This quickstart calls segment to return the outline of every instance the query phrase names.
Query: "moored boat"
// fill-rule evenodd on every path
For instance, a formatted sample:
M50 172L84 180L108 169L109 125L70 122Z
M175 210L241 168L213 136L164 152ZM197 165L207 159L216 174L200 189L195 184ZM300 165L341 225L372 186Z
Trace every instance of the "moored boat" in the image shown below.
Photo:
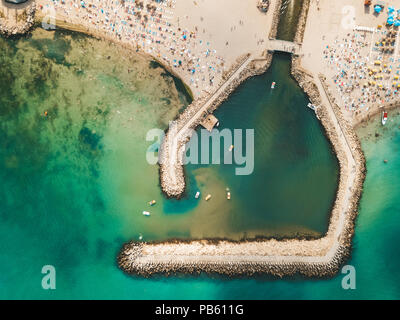
M274 89L276 85L276 82L272 82L271 89Z
M386 125L388 118L388 113L385 111L383 111L382 114L382 125Z
M231 153L234 148L234 145L231 145L229 149L229 150Z
M150 216L150 212L146 211L143 211L143 215L146 216Z
M229 192L227 192L227 200L230 200L231 198L231 193Z
M311 103L308 103L307 107L313 110L314 111L316 111L316 107Z
M156 200L153 200L149 202L150 207L151 206L154 206L156 204Z
M198 199L200 196L200 191L197 191L195 197L195 199Z
M209 201L211 198L212 197L211 194L208 194L205 199L207 201Z

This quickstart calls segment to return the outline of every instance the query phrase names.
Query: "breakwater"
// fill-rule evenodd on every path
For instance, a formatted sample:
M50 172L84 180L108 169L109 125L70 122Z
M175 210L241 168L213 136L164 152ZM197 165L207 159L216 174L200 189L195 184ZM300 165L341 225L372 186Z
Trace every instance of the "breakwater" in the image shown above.
M315 78L311 73L301 67L301 59L293 56L292 67L292 75L307 94L313 104L318 105L317 116L324 128L327 136L332 145L339 162L340 172L339 184L335 203L331 213L328 231L324 237L315 240L293 239L280 241L273 239L235 242L218 240L180 241L144 243L131 242L124 245L118 257L118 264L125 272L147 276L158 273L171 274L179 272L190 273L198 273L202 272L222 274L232 276L240 275L269 274L280 277L300 274L305 276L320 277L331 276L337 273L340 267L348 257L350 253L355 221L365 175L365 161L359 140L352 126L344 118L338 106L332 102L326 91L326 83L322 77ZM261 69L244 68L235 84L239 84L250 76L263 72L269 67L267 62ZM303 26L297 34L297 39L302 39L309 2L305 1L303 8ZM228 96L234 85L220 97ZM183 167L179 166L180 172L183 177Z
M262 73L266 71L272 61L272 54L267 53L265 58L252 60L250 55L246 55L238 59L236 66L233 68L234 72L215 94L208 98L197 99L190 105L186 109L170 127L167 132L161 147L159 156L160 162L160 183L163 191L167 197L179 198L184 194L185 188L185 177L183 165L183 161L186 143L190 140L193 130L197 127L207 114L211 113L219 107L241 83L251 77Z
M6 37L19 35L27 33L32 27L34 24L35 19L36 5L35 1L29 1L26 3L17 5L6 3L2 1L0 4L0 33Z
M279 241L275 239L236 242L228 241L176 241L156 243L142 243L130 242L123 247L118 257L118 264L125 272L148 276L159 273L168 274L179 272L192 273L206 272L222 274L232 276L240 275L269 274L280 277L298 274L315 277L330 276L336 274L340 267L350 254L352 237L354 233L354 224L365 175L365 160L357 137L351 125L345 122L338 107L330 104L326 104L326 98L314 79L300 68L300 60L295 57L292 67L292 74L309 96L312 102L319 105L317 113L322 124L339 160L340 170L339 186L335 203L331 214L328 232L324 237L314 240L301 240L295 239Z
M167 131L159 153L160 173L160 183L163 193L169 198L181 198L184 193L186 184L183 163L186 144L190 139L194 130L207 115L217 109L230 95L237 87L249 78L266 72L271 64L273 56L271 52L265 51L261 57L253 57L248 53L239 58L223 76L223 83L215 92L207 97L201 97L197 99L190 105L185 110L170 126ZM274 9L273 20L269 38L275 39L278 29L280 9L282 1L278 0Z

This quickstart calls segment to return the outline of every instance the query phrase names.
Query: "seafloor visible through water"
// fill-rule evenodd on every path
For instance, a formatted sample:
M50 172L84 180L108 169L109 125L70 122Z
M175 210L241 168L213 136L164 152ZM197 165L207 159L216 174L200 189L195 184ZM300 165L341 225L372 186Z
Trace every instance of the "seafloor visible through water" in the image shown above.
M259 235L321 235L326 229L337 182L337 163L320 125L311 111L306 108L307 99L289 75L289 57L277 54L269 72L246 82L216 113L222 128L255 128L255 172L246 178L233 175L234 166L187 166L189 181L187 197L181 201L167 200L162 196L158 182L158 167L147 164L145 154L152 142L146 141L146 132L153 128L165 129L169 122L187 103L187 95L176 91L176 80L145 58L132 54L112 44L69 32L46 32L37 28L31 37L14 40L0 39L0 266L0 298L135 298L139 299L192 298L305 298L340 297L399 297L399 264L392 252L397 236L399 205L395 203L400 165L398 155L399 135L393 121L378 140L366 137L364 144L367 154L369 171L356 232L354 256L351 261L359 270L359 291L346 292L341 289L340 278L315 282L310 280L266 281L259 279L230 280L223 278L182 276L178 277L145 279L126 276L116 266L116 255L123 242L143 236L144 240L158 240L172 238L224 237L234 239ZM57 272L57 290L47 292L41 288L41 270L44 265L53 265ZM194 200L196 189L214 196L209 202ZM386 167L373 148L390 160ZM232 199L229 203L225 197L225 187L230 187ZM151 211L151 217L143 217L142 210ZM277 81L276 90L270 90L271 81ZM379 196L374 192L376 183L380 183ZM148 201L157 200L156 206L149 208ZM374 275L380 278L371 284Z

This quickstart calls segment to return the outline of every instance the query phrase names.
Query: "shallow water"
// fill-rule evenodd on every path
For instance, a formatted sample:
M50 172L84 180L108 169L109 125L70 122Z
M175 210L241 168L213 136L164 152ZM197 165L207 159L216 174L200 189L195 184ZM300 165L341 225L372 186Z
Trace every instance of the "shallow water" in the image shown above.
M175 89L174 80L159 68L151 68L149 61L136 55L129 57L129 52L113 45L68 32L48 33L38 29L31 38L14 41L0 39L0 107L0 199L0 298L182 298L313 298L333 295L364 296L358 291L349 294L340 289L340 279L319 282L303 281L230 280L205 276L144 279L124 275L116 266L115 257L123 242L143 236L145 240L178 237L226 237L235 238L269 232L277 234L316 234L324 231L335 186L335 162L321 128L314 116L305 106L306 100L292 80L284 79L288 69L287 56L277 56L269 73L251 80L241 87L215 114L221 119L221 128L245 128L256 125L256 161L256 175L240 181L232 173L232 166L215 167L191 166L187 168L190 183L188 197L182 201L166 201L161 194L158 182L158 168L147 164L144 155L150 143L145 140L145 133L152 128L166 128L167 124L186 103L185 97ZM392 180L385 181L391 190L385 202L378 201L365 205L364 195L356 238L353 262L360 267L362 285L382 269L381 262L391 258L390 270L376 286L378 297L398 296L398 265L384 237L391 234L389 241L396 241L399 219L394 213L399 212ZM259 202L249 189L258 186L263 198L285 193L298 205L302 195L292 191L306 178L307 182L301 192L326 196L321 213L321 200L311 204L315 211L289 210L287 201L275 203L281 207L273 212L273 201ZM41 267L47 264L54 265L57 271L57 291L41 290ZM195 201L192 195L198 187L204 193L211 191L215 197L208 203ZM149 219L142 216L141 211L149 208L146 202L153 199L158 201ZM398 143L398 134L389 139L379 140L376 145L385 144L382 150L391 151L390 143ZM400 167L395 156L388 154L392 173L399 175ZM382 160L367 163L371 172L382 170ZM287 183L272 175L273 171L283 172L293 183ZM233 198L229 205L225 198L225 189L228 185L231 189ZM375 185L367 176L366 195ZM272 79L278 82L275 91L268 90ZM316 177L314 168L317 163L324 163ZM281 183L281 187L274 189L271 183ZM371 223L371 215L382 222ZM364 263L372 260L376 263L371 266ZM271 170L271 177L262 177ZM385 212L376 217L376 210ZM263 210L253 209L260 205Z

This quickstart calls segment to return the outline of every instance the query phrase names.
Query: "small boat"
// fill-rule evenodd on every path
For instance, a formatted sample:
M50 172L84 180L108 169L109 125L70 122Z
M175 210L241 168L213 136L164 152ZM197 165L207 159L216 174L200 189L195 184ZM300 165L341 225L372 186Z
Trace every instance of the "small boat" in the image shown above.
M149 202L150 207L151 206L154 206L156 204L156 200L153 200Z
M309 103L308 103L307 107L313 110L314 111L316 111L316 108L313 104Z
M205 199L207 201L209 201L210 200L212 196L209 194L208 194Z
M231 153L234 148L234 145L231 145L229 149L229 150Z
M274 89L276 85L276 82L272 82L271 89Z
M200 193L201 192L197 191L195 197L195 199L198 199L200 197Z
M388 162L388 160L384 160L384 163L387 164Z
M146 211L143 211L143 215L146 216L150 216L150 212Z
M143 239L143 235L141 234L139 234L139 240L142 240Z
M231 193L229 192L227 192L227 200L230 200L231 198Z
M383 113L382 111L382 125L386 125L388 117L388 113L384 111Z

